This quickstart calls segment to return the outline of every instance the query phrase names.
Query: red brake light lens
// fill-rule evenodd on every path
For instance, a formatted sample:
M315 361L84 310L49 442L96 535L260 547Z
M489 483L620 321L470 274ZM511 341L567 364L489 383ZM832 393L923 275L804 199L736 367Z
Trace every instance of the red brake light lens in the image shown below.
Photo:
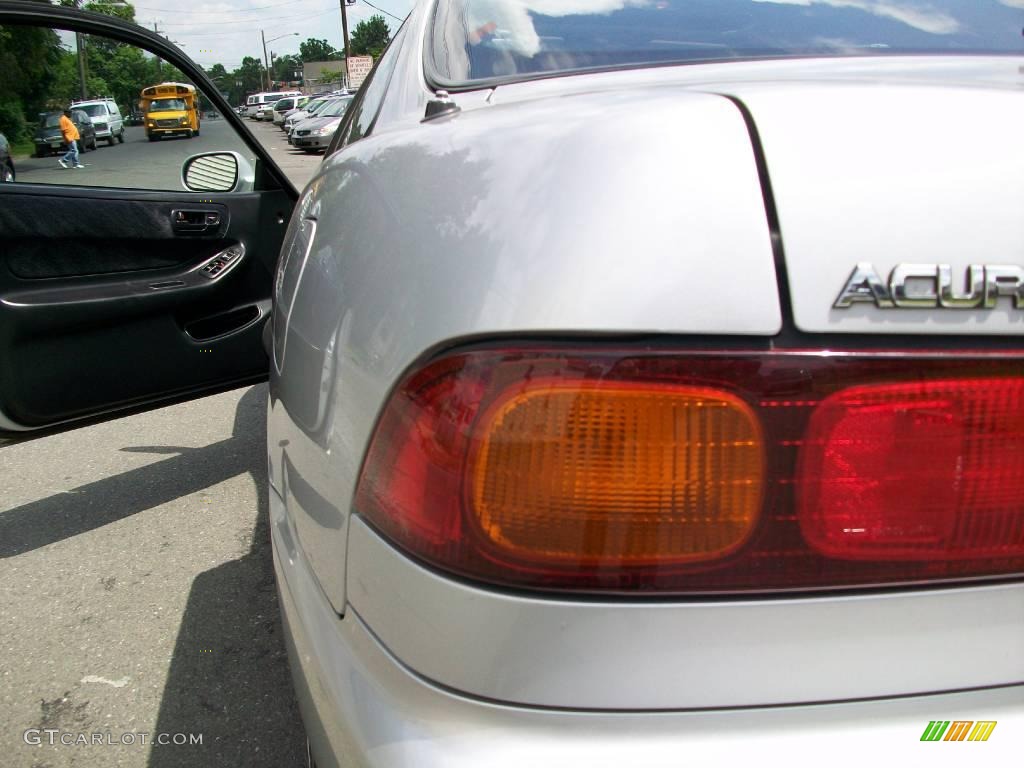
M382 414L356 490L356 509L387 538L419 560L457 575L505 586L552 591L694 594L826 589L1002 577L1024 573L1024 405L1021 357L1003 353L964 357L888 355L845 355L741 352L724 353L523 347L463 352L433 361L403 380Z
M815 409L809 424L798 485L801 526L808 544L833 558L917 560L1014 557L1024 554L1024 381L1018 378L946 380L848 387L828 397Z

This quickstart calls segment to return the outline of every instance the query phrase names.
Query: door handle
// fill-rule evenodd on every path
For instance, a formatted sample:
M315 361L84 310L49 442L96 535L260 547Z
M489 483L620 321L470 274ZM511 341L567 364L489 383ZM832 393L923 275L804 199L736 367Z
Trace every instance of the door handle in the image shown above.
M190 209L173 209L171 213L173 230L177 232L198 233L216 230L221 224L221 214L217 211Z

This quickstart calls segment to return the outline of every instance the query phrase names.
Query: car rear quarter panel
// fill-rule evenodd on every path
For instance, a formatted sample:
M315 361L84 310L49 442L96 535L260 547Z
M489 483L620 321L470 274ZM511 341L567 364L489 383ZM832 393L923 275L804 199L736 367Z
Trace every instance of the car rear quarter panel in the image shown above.
M762 192L749 136L739 108L708 84L673 85L629 74L630 88L615 88L616 75L596 76L590 92L576 92L552 82L516 85L513 98L480 105L480 94L455 96L466 108L458 116L424 124L405 118L330 157L305 193L291 228L314 218L317 232L309 248L285 251L284 306L295 306L285 333L288 349L282 372L273 374L270 425L271 478L280 491L302 555L335 612L357 614L401 663L447 688L483 698L537 706L677 709L876 697L1014 683L1024 680L1024 588L1016 585L772 601L627 605L531 599L468 587L414 566L374 535L350 506L363 456L385 399L405 371L435 351L469 340L531 336L644 338L656 334L686 338L771 337L781 325L775 269Z
M319 513L295 501L293 511L300 541L335 609L345 610L344 566L349 505L366 445L384 400L403 372L430 351L462 340L511 335L620 335L673 334L771 336L781 324L771 241L753 151L742 115L728 99L670 88L552 99L466 111L458 117L381 133L356 143L328 159L304 195L292 223L293 235L304 218L316 219L316 236L307 253L284 252L281 276L287 295L277 297L278 312L288 311L287 358L273 377L275 401L271 414L271 458L278 489L306 488Z

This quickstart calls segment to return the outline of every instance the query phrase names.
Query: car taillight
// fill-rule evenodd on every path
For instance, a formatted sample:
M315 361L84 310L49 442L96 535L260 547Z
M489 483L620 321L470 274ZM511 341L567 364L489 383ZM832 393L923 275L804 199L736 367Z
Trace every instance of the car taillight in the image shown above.
M1024 554L1024 379L968 379L848 387L826 398L813 412L806 435L799 478L799 512L804 538L823 554L836 558L916 560L1013 557Z
M617 563L624 566L670 564L715 560L737 550L758 522L764 474L764 447L757 419L744 401L722 390L680 385L633 382L561 381L532 379L505 389L478 419L465 464L463 508L479 542L496 556L552 565Z
M445 356L408 375L391 396L378 424L357 488L356 509L388 539L421 561L457 575L494 584L528 589L673 594L806 590L974 579L1024 574L1024 380L1021 357L1005 353L963 356L760 352L692 353L525 346L514 349L482 349Z

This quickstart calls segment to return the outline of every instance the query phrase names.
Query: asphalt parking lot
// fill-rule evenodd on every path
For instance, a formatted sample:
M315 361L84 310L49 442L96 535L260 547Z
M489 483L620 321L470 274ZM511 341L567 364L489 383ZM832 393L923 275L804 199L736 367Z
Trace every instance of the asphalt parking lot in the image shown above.
M181 168L186 159L193 154L221 150L235 150L248 157L252 155L234 133L225 119L207 119L202 122L200 135L191 138L170 137L149 143L142 127L133 126L125 128L125 142L111 146L101 139L96 150L79 153L84 169L63 169L58 162L59 155L44 157L17 157L16 164L18 181L26 183L54 183L127 188L181 190ZM244 125L268 150L293 184L301 189L314 174L323 156L307 153L289 146L281 129L269 123L243 119Z
M295 702L281 632L266 519L265 384L0 449L0 689L0 765L31 768L133 766L274 766L305 765L304 735ZM116 174L134 147L168 166L217 137L207 127L197 139L150 144L143 139L85 154L85 160ZM272 151L299 188L314 173L320 157L289 152L278 128L253 123L252 130ZM65 173L52 158L19 163L19 181L29 181L37 162L36 176ZM83 744L79 734L100 734L102 743ZM169 744L154 745L161 733Z
M260 122L244 119L245 124L251 131L270 152L273 158L293 183L301 189L311 179L324 155L304 152L289 145L282 130L268 122Z

